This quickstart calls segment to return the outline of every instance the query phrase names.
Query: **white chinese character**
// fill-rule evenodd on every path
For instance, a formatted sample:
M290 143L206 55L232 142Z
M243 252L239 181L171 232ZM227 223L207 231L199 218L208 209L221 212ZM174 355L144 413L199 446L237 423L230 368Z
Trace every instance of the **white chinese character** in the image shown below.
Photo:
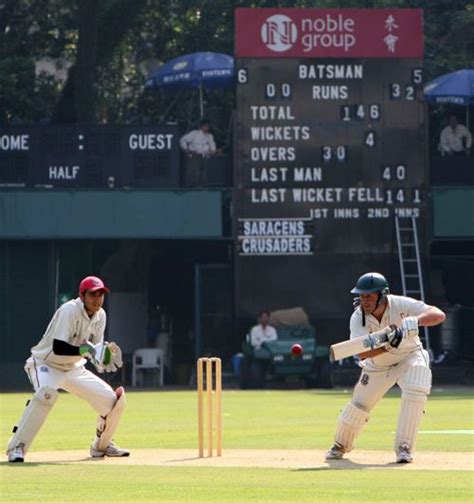
M395 23L395 18L391 15L389 15L385 21L385 29L389 31L390 32L395 29L398 29L399 26Z
M395 43L397 42L398 38L397 36L390 34L383 39L386 44L389 51L391 52L395 52Z

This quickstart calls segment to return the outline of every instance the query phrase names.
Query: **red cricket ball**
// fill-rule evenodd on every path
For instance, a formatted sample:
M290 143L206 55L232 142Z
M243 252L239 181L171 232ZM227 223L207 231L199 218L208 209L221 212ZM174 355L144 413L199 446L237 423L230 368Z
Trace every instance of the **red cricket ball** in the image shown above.
M291 348L291 352L294 356L298 356L302 355L303 351L303 348L300 344L294 343Z

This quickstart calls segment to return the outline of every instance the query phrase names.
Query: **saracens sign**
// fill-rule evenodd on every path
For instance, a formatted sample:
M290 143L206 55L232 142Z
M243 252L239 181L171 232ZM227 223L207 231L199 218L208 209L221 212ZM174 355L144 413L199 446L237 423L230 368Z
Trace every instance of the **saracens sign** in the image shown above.
M298 57L385 58L421 58L423 54L422 9L260 9L242 8L236 10L236 57L241 58L249 57L290 58Z
M314 227L310 218L240 218L238 222L239 255L313 255L313 242Z

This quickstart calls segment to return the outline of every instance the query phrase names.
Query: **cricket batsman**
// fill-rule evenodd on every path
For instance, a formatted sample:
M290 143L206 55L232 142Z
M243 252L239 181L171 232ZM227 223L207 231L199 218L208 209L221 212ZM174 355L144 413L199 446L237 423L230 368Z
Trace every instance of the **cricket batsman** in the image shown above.
M424 350L418 334L419 326L435 326L445 321L445 314L438 308L408 297L389 294L389 284L382 274L371 272L360 277L351 292L357 296L354 304L356 308L350 319L350 339L370 334L385 328L390 325L394 325L398 328L391 332L388 342L382 347L360 354L362 371L361 376L354 389L352 399L341 412L338 419L334 444L326 455L326 460L338 460L352 450L355 440L368 420L370 412L379 400L397 383L402 391L400 409L394 447L397 463L412 463L418 428L431 387L431 373L428 353Z
M27 452L58 397L58 389L62 389L88 401L98 414L96 435L89 452L92 457L116 457L129 456L129 452L118 447L112 440L125 406L125 393L122 387L113 390L110 385L85 368L86 358L90 360L99 372L113 372L122 366L121 351L117 344L104 342L104 332L106 325L106 314L103 308L104 296L110 291L99 277L89 276L80 281L78 298L66 302L55 313L39 343L31 349L31 357L26 361L25 370L35 392L33 396L28 402L18 425L13 428L13 436L8 443L7 454L9 462L23 462Z

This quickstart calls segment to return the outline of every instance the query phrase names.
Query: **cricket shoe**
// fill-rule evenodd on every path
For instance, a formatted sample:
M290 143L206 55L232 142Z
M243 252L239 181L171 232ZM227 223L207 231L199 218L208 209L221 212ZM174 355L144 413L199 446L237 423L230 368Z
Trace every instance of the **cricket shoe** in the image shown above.
M90 449L90 453L91 457L95 458L99 458L107 456L110 457L128 457L130 454L130 452L126 450L120 448L113 442L110 443L105 450L101 450L97 449L98 440L95 440Z
M328 460L340 460L343 458L344 452L345 452L343 447L336 443L331 447L331 448L326 454L325 459Z
M8 461L12 463L20 463L24 462L25 453L24 452L24 448L23 444L19 444L18 446L14 448L9 450L7 453L8 457Z
M406 463L412 463L413 461L413 457L407 444L401 444L397 453L396 462L401 464Z

